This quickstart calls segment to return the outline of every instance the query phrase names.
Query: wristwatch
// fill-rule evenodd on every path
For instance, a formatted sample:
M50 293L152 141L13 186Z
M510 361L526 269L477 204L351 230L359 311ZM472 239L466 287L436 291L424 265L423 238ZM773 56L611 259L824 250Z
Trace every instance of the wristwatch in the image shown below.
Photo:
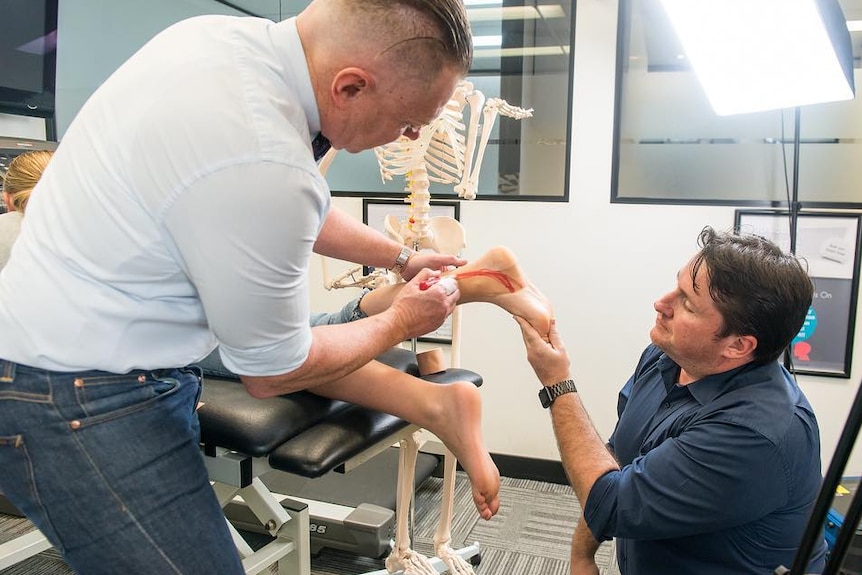
M407 264L410 258L414 253L410 248L406 247L402 247L400 252L397 257L393 266L389 269L400 276Z
M578 391L572 379L568 379L550 386L544 387L539 391L538 395L543 408L549 408L557 398L565 394Z

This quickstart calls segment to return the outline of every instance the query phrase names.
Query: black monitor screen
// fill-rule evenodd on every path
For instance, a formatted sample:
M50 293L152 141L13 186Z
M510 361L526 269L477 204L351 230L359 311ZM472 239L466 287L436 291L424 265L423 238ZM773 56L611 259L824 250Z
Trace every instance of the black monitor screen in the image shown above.
M53 114L56 70L57 12L58 0L0 0L0 112L48 117Z

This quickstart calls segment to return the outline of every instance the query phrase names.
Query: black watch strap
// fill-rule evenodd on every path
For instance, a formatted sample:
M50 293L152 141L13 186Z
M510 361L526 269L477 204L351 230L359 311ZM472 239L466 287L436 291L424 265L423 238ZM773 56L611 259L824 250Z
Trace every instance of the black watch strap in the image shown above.
M568 379L550 386L544 387L538 393L541 404L543 408L549 408L558 397L567 393L578 392L573 379Z

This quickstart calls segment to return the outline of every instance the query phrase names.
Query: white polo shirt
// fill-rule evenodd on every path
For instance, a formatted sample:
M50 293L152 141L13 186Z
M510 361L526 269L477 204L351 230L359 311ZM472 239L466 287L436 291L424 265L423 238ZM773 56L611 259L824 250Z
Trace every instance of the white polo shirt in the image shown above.
M268 375L292 371L306 359L311 343L306 275L312 248L329 208L330 193L311 155L310 135L319 131L319 118L302 47L293 19L278 23L256 18L205 16L182 21L156 36L108 79L85 104L69 128L32 197L18 244L0 279L0 358L56 371L99 369L114 372L182 366L200 360L219 343L227 367L239 374Z

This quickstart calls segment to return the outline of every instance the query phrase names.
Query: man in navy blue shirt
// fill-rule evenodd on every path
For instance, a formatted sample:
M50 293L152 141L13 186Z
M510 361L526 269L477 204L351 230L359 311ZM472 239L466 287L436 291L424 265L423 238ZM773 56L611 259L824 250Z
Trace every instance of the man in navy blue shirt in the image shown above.
M805 269L793 255L784 253L774 244L757 236L718 233L707 226L699 236L700 251L678 272L676 287L653 304L658 314L650 334L651 342L619 396L617 425L609 442L605 445L593 426L571 380L569 358L554 324L548 342L520 318L528 359L544 387L539 397L550 410L564 466L584 512L572 538L571 575L598 574L594 556L600 541L616 538L618 561L623 575L709 575L754 574L771 575L779 565L791 566L821 483L819 432L814 412L793 377L777 360L800 329L812 301L813 287ZM824 567L826 547L824 539L813 554L807 573L820 573Z

